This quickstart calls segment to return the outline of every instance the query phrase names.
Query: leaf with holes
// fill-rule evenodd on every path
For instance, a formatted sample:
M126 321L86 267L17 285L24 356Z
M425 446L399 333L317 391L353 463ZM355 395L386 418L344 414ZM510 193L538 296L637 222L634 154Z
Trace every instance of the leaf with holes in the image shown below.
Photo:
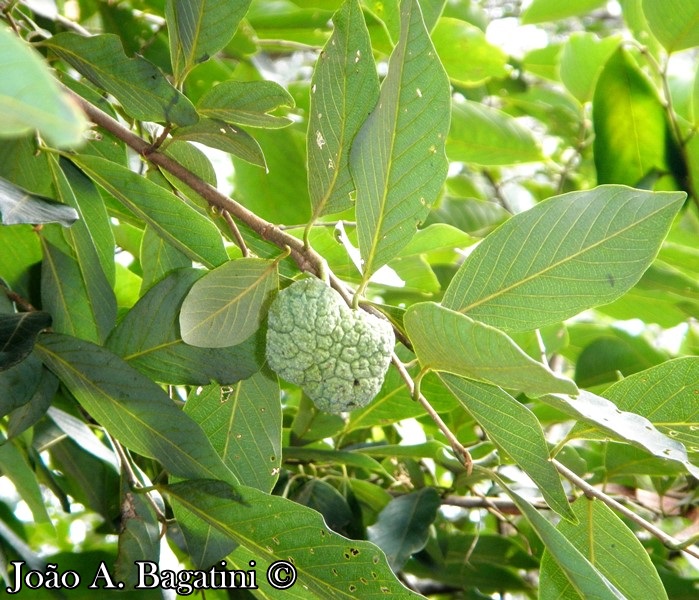
M359 131L352 146L350 157L350 167L357 189L357 219L359 246L363 263L363 278L366 282L376 270L396 256L414 235L417 224L425 219L446 178L448 164L444 151L445 140L449 129L451 96L449 82L425 27L417 0L403 0L401 7L401 36L389 60L388 73L382 85L378 104Z

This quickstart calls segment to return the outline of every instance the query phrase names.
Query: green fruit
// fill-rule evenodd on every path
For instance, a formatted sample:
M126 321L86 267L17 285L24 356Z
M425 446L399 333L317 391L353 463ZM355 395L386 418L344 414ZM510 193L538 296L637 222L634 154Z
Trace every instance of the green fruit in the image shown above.
M395 341L393 329L388 322L364 311L350 309L338 293L318 279L308 278L296 282L279 292L269 311L266 353L269 366L282 378L301 387L319 409L333 414L359 408L368 404L379 392L389 365Z

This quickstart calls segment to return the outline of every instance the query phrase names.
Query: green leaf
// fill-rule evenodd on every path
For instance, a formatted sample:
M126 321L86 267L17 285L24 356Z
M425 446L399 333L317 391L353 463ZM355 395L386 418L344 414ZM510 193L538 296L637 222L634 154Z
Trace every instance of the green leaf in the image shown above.
M228 258L218 229L208 218L188 205L171 193L136 173L102 158L84 155L69 158L92 179L121 202L128 209L148 224L166 241L192 259L201 263L210 268L226 262Z
M7 369L0 371L0 388L3 392L0 398L0 417L24 406L31 401L37 392L42 378L42 370L37 356L33 353L22 361Z
M448 163L444 154L444 145L449 126L450 90L448 80L424 25L417 0L403 0L401 7L401 36L389 60L388 74L383 82L378 104L358 133L352 146L350 157L350 167L357 189L357 217L359 246L363 262L363 277L366 282L374 272L396 255L412 238L416 225L425 219L446 178Z
M226 389L214 385L191 392L185 405L185 412L199 424L224 462L236 475L242 484L270 493L278 478L282 460L281 436L282 432L282 419L279 387L275 377L266 371L260 371L250 377Z
M581 16L602 5L605 0L567 0L565 3L558 0L533 0L522 14L522 24L531 24L557 20L575 16Z
M272 81L226 81L216 85L203 95L197 103L197 110L200 115L224 122L246 126L266 128L276 128L285 127L292 122L287 118L268 114L281 107L294 108L294 101L289 92L277 83Z
M568 90L582 103L591 101L599 75L612 54L619 46L621 42L621 36L612 36L601 39L595 34L590 32L573 32L565 42L560 60L560 78Z
M477 86L485 83L492 78L506 78L509 73L507 66L508 56L503 50L487 41L484 31L469 22L453 18L441 17L438 21L432 33L435 48L450 80L456 85L469 86Z
M307 447L295 447L285 447L283 452L284 458L284 462L293 462L312 463L316 465L344 465L358 469L362 469L368 472L378 473L384 476L388 476L388 473L382 465L374 459L357 451L351 451L329 450L321 448Z
M450 374L442 374L441 379L468 412L472 414L493 442L507 453L537 485L542 495L552 509L567 519L575 520L557 471L551 462L547 443L541 426L535 415L526 407L500 388L467 380Z
M625 596L598 570L587 559L575 546L527 501L506 486L499 476L494 475L494 479L512 499L522 513L527 519L536 533L545 545L550 556L563 572L574 589L584 598L592 598L602 600L625 600Z
M71 147L79 145L84 140L83 133L87 126L87 120L77 106L60 88L47 65L39 54L18 38L3 24L0 28L0 54L3 58L0 68L0 114L4 115L0 123L0 139L20 136L37 129L49 144L59 147Z
M306 178L305 135L292 127L276 130L257 130L255 138L262 148L267 166L266 171L241 160L234 155L233 160L234 173L232 179L238 201L261 217L275 223L282 223L289 225L307 223L310 216L310 203Z
M0 371L7 369L20 362L29 355L32 350L37 337L40 332L50 326L52 321L50 313L39 311L12 314L0 314Z
M59 384L58 380L47 368L42 368L38 384L32 396L29 401L18 407L8 414L6 433L9 440L16 437L37 423L46 413L55 397Z
M140 120L174 123L185 126L194 123L199 119L191 102L168 82L164 75L152 63L141 57L129 58L125 55L120 37L110 34L104 34L87 37L69 32L65 32L56 35L41 43L97 86L115 97L130 116Z
M454 103L452 107L452 121L446 147L450 160L489 166L509 165L542 160L541 150L530 129L522 125L511 116L497 109L474 102L465 101Z
M36 347L36 352L47 367L53 371L86 411L112 435L127 447L141 455L158 460L173 475L188 478L206 477L235 483L235 477L224 465L200 427L179 409L161 388L105 348L61 334L45 334Z
M349 540L329 530L317 512L284 498L263 493L253 488L238 485L234 490L224 482L188 481L159 488L174 502L186 508L203 520L215 526L241 545L268 559L292 562L298 574L297 586L304 586L322 598L340 598L355 599L360 589L363 598L384 597L388 595L393 598L417 598L417 595L403 587L390 569L381 550L369 542L358 540ZM236 501L238 492L243 504Z
M379 94L379 81L372 55L372 50L368 32L357 0L347 0L333 18L333 32L317 60L311 84L311 90L307 144L308 162L308 183L314 219L327 213L336 213L353 206L351 195L355 188L349 169L350 146L364 121L376 104Z
M140 295L143 296L152 287L170 273L181 268L191 267L192 261L186 256L157 235L151 226L145 227L141 245L140 260L143 276Z
M321 479L308 479L295 493L291 499L320 513L329 528L336 532L341 533L353 521L353 514L346 498L331 484Z
M239 157L248 162L259 167L266 167L264 155L259 145L253 137L239 127L235 127L219 120L201 118L198 123L190 126L177 128L172 133L174 140L188 140L201 143L210 147L215 148Z
M72 225L79 217L78 213L71 207L31 193L5 179L0 176L0 216L2 225L55 223L59 223L66 227Z
M649 0L643 0L642 4L643 12L653 33L669 53L694 47L699 45L699 3L695 0L666 0L660 3Z
M53 329L57 332L71 334L97 343L101 342L113 326L116 313L116 305L111 288L99 269L96 257L94 263L82 264L72 255L72 249L62 243L60 247L49 241L48 236L41 236L44 257L41 266L41 284L42 306L53 317ZM103 299L105 304L100 304Z
M426 487L418 491L400 496L391 500L385 508L380 512L376 523L367 528L368 539L381 548L386 554L389 564L394 571L400 570L412 554L421 550L427 542L430 528L437 515L437 511L441 504L439 495L434 488Z
M196 64L206 61L225 46L232 38L241 20L248 10L251 0L238 0L232 3L227 0L167 0L165 11L169 37L171 59L175 80L179 83L183 82L187 74Z
M612 584L627 598L641 598L646 597L660 600L668 597L648 553L639 540L628 527L612 510L599 500L581 497L571 506L579 523L561 521L557 528L589 561ZM563 598L582 598L548 551L543 554L541 568L540 599L551 600ZM629 569L629 565L633 565L633 569Z
M564 393L577 394L577 388L571 380L555 374L542 364L529 357L502 331L431 302L413 304L406 312L404 319L406 330L422 366L434 370L445 371L527 393L537 395L559 390Z
M695 477L699 476L699 467L691 463L688 456L687 448L678 439L680 433L666 427L667 435L661 432L649 419L634 412L623 411L613 402L585 390L580 390L578 396L550 395L542 396L541 400L563 412L583 421L585 425L577 424L569 434L572 437L579 437L595 439L610 439L624 441L685 469ZM627 379L643 378L644 371ZM687 410L691 414L697 412L693 405ZM690 441L697 438L690 433L686 438ZM609 396L611 387L604 392ZM690 432L692 425L688 425Z
M263 307L268 306L271 292L279 287L276 262L262 259L244 258L227 262L205 275L194 284L182 305L179 320L183 341L188 344L206 348L216 348L232 346L242 343L259 328L263 315Z
M108 347L132 366L154 380L172 384L206 385L213 381L223 384L232 384L255 373L263 360L258 336L252 336L243 344L226 348L199 348L185 344L181 337L179 326L179 313L184 299L192 286L204 274L201 270L183 269L172 273L150 289L123 318L111 335L107 342Z
M610 302L621 296L637 282L653 260L673 218L683 203L684 192L649 192L618 186L601 186L593 190L569 193L549 199L511 218L485 239L468 257L451 282L443 298L443 306L467 314L475 319L507 330L522 331L561 321L589 308Z
M138 570L134 568L136 561L158 561L160 554L160 524L151 500L142 494L135 494L128 490L124 493L121 505L121 511L120 530L118 544L118 555L115 564L114 576L130 589L139 584Z
M675 451L681 453L675 457L686 465L686 449L690 450L694 463L699 464L699 361L699 357L685 357L671 360L629 376L606 389L604 394L620 411L629 411L646 419L663 434L656 443L649 433L639 432L640 437L648 436L645 449L660 457L667 457ZM578 425L571 431L571 435L586 437L592 432L586 427ZM613 427L619 435L623 431ZM669 442L673 452L667 450ZM699 473L699 465L693 472Z
M109 228L108 216L101 202L91 207L87 201L95 200L94 196L79 201L74 192L66 176L55 157L49 157L49 167L58 197L66 204L74 207L80 216L78 222L63 232L63 236L70 245L75 260L74 265L79 273L80 286L84 289L84 298L75 300L81 306L69 305L68 310L84 310L89 313L94 327L95 335L87 338L99 343L103 342L114 326L117 314L117 303L112 284L107 278L97 251L97 245L102 242L94 237L99 233L106 233L105 242L111 246L111 256L110 273L114 271L113 261L114 241ZM88 211L89 223L85 222L82 213L83 206ZM57 277L61 278L63 274L59 270ZM78 332L62 331L67 334Z
M668 171L667 148L671 141L669 137L665 110L654 86L633 61L626 50L620 47L607 62L598 80L593 99L594 155L598 184L613 183L639 186L646 177Z
M22 500L26 502L32 513L34 520L39 523L51 523L36 475L19 440L7 441L0 431L0 470L14 485Z

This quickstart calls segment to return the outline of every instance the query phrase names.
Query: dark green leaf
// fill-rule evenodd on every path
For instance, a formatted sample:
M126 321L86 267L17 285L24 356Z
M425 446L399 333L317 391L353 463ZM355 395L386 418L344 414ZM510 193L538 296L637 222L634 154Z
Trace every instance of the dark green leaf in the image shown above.
M542 364L529 357L504 332L431 302L423 302L412 306L406 311L404 322L408 336L423 367L455 374L536 395L555 390L573 394L577 393L577 388L571 380L555 374Z
M401 7L401 35L389 61L388 74L382 85L378 104L359 131L351 148L350 166L357 189L357 215L359 246L363 262L364 281L399 252L413 237L416 225L425 219L446 178L448 164L444 152L444 145L449 128L449 112L450 92L448 79L425 28L417 0L403 0Z
M163 239L195 261L198 261L209 267L214 267L228 260L218 229L208 218L169 192L134 172L102 158L84 155L70 157L89 177L120 201L127 208L150 225Z
M125 54L120 38L116 35L106 34L87 37L69 32L56 35L42 43L50 49L98 87L113 95L120 103L127 114L137 119L186 125L194 123L199 119L191 102L168 82L164 75L151 63L142 57L128 58Z
M386 553L388 562L394 571L400 570L411 555L424 547L427 541L429 529L437 515L437 511L440 505L440 497L434 488L424 488L418 491L394 498L380 513L377 522L367 529L368 538Z
M317 479L311 479L303 484L296 492L291 499L320 513L329 528L338 533L342 533L344 529L353 520L353 514L345 497L334 487L328 482Z
M42 378L42 371L39 360L35 354L30 354L27 358L9 368L0 371L0 389L2 393L0 397L0 418L7 414L27 404L37 392Z
M255 489L241 486L234 489L222 482L190 481L162 487L162 491L178 504L186 508L203 520L214 525L238 543L268 559L290 561L299 573L297 585L306 586L314 593L323 598L357 598L357 590L361 590L363 598L384 597L389 594L392 598L416 598L417 595L403 587L389 568L381 551L367 541L349 540L328 530L321 517L317 512L281 497L266 494Z
M238 0L234 3L224 0L167 0L165 12L168 28L171 58L176 81L182 83L187 74L196 64L207 60L224 47L233 36L241 20L245 16L251 0Z
M168 471L180 477L203 477L235 482L235 477L224 465L200 427L179 409L162 389L108 350L85 341L58 334L45 334L35 348L45 365L54 372L87 412L125 446L142 455L159 460Z
M326 213L339 212L351 206L354 184L349 169L350 148L356 134L375 105L379 94L379 82L372 56L371 44L362 13L357 0L350 0L333 16L334 32L323 49L316 64L312 80L307 144L308 158L308 179L314 219Z
M203 116L233 124L255 127L268 128L278 128L287 126L292 122L287 118L268 114L280 107L294 108L294 98L280 85L271 81L227 81L218 84L203 95L197 104L197 111Z
M27 313L7 314L0 314L0 371L7 369L22 361L32 350L38 334L51 325L51 314L44 312L36 311Z
M9 413L7 420L7 436L9 440L19 435L34 425L45 415L53 400L59 385L59 381L49 370L44 368L41 373L37 388L29 401Z
M195 282L182 304L179 321L183 341L190 345L207 348L216 348L233 346L243 342L259 328L263 315L263 308L269 305L271 291L278 289L278 277L276 263L264 259L244 258L225 263Z
M621 296L639 280L654 258L671 222L685 198L682 192L655 193L618 186L602 186L589 191L574 192L553 198L511 218L483 241L466 260L450 284L443 298L444 306L466 314L475 319L508 330L521 331L564 320L588 308L607 303Z
M79 217L77 211L71 207L31 193L0 177L0 216L2 225L13 225L27 223L31 224L52 223L59 223L66 227L72 225Z
M258 337L253 335L243 344L226 348L200 348L187 345L182 341L179 325L179 312L183 301L192 286L204 274L201 270L183 269L174 272L152 287L125 316L111 335L107 344L110 349L144 374L158 381L174 384L206 385L213 381L223 384L232 384L251 375L257 371L263 359Z

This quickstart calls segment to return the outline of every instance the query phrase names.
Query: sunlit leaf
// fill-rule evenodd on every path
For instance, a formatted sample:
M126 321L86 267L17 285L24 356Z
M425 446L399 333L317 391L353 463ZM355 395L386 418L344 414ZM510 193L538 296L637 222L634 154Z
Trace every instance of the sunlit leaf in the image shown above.
M604 4L604 0L568 0L564 3L557 0L533 0L522 14L522 23L529 24L558 20L573 16L583 15Z
M674 52L699 45L699 4L694 0L666 0L660 3L649 0L643 0L642 4L643 12L654 35L663 45L668 52Z
M172 273L151 288L122 319L107 341L108 347L132 366L155 380L173 384L206 385L213 381L227 385L248 377L258 371L263 359L257 355L263 353L256 336L252 336L243 344L226 348L200 348L186 344L182 339L179 324L179 314L184 298L194 283L204 274L201 270L182 269Z
M522 331L561 321L589 308L610 302L621 296L638 281L657 253L659 246L684 199L684 192L649 192L618 186L601 186L593 190L575 192L551 198L511 218L483 241L466 260L450 284L443 298L444 306L468 315L475 319L507 330Z
M0 123L0 138L20 136L37 129L49 143L59 147L78 146L83 140L83 132L87 126L87 120L74 102L61 90L41 56L13 34L10 29L2 25L0 29L0 54L3 58L0 68L0 114L4 115Z
M607 62L598 79L593 101L594 155L598 184L612 183L641 186L644 178L668 171L667 147L670 142L665 110L654 86L633 61L626 50L620 47Z
M282 419L279 386L273 374L263 370L227 388L213 385L189 394L185 410L202 428L225 464L234 472L242 484L267 492L271 491L278 478L282 460L281 438L282 434Z
M432 38L439 57L451 81L458 85L473 86L481 85L492 78L502 78L508 75L507 63L508 57L502 49L488 42L483 31L471 23L453 18L442 17L438 21L432 33Z
M560 60L560 78L568 90L582 103L592 100L597 80L604 66L622 40L619 36L612 36L601 39L592 32L574 32L565 43Z
M446 148L448 156L452 160L488 166L507 165L542 160L541 150L530 129L520 124L516 119L497 109L474 102L454 102L452 109L452 120Z
M571 433L571 437L579 437L597 439L613 439L627 442L665 460L682 466L695 477L699 475L699 466L690 463L686 446L677 440L679 432L675 432L672 436L664 434L647 418L636 413L622 410L614 402L585 390L581 390L576 397L557 395L542 396L542 400L560 410L582 421L584 425L578 424ZM632 383L643 377L642 372L633 376ZM693 405L688 409L691 414L697 412ZM604 394L612 395L608 388ZM694 436L689 435L688 441L692 440Z

